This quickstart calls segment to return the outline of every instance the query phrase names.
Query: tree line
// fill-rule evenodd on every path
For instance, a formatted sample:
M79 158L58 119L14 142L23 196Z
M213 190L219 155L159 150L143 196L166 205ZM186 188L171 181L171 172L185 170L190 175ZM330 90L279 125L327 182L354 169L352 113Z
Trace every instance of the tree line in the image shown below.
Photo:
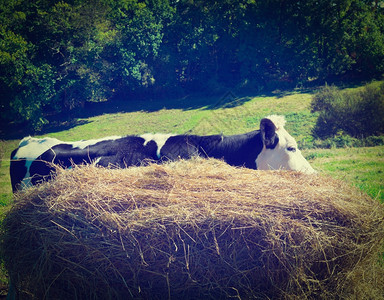
M2 121L29 122L36 130L44 126L48 115L81 107L88 101L106 101L116 97L127 100L138 95L149 94L156 96L178 94L185 92L208 92L223 87L243 87L262 90L276 88L283 89L317 80L345 77L372 78L384 72L384 1L354 0L149 0L0 0L0 86Z

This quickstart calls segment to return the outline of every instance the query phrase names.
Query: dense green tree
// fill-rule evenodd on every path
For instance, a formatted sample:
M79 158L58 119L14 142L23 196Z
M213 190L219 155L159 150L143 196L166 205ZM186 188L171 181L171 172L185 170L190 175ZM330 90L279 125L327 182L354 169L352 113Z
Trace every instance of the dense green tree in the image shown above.
M116 82L117 87L125 89L136 89L139 87L147 87L153 85L154 81L152 73L152 66L148 63L154 61L158 54L163 35L163 20L170 17L171 12L165 1L150 0L148 4L144 2L120 0L114 2L115 7L113 7L111 15L109 17L113 23L117 31L117 38L114 45L108 50L109 54L109 58L113 63L112 72Z
M211 92L234 86L261 89L282 89L305 83L311 80L327 80L344 77L372 78L384 72L384 2L367 0L311 0L305 1L287 0L130 0L0 0L0 75L1 109L8 112L0 116L2 121L16 120L21 122L28 121L37 129L46 123L47 115L76 108L81 109L86 101L106 101L112 98L151 92Z
M47 104L51 101L54 94L54 90L55 76L53 68L38 57L38 49L33 40L30 40L31 32L27 29L28 18L31 13L32 7L27 5L23 6L23 1L10 1L8 2L2 2L0 6L3 12L0 18L1 22L0 33L0 89L2 94L1 99L1 105L6 113L2 113L2 119L10 120L14 119L19 120L27 120L36 128L41 127L46 122L43 112L43 106Z
M338 135L345 134L358 138L384 134L384 83L379 86L367 86L359 91L348 92L339 90L337 87L326 85L315 95L311 104L311 108L313 112L319 112L317 123L314 129L314 135L321 138L333 137Z

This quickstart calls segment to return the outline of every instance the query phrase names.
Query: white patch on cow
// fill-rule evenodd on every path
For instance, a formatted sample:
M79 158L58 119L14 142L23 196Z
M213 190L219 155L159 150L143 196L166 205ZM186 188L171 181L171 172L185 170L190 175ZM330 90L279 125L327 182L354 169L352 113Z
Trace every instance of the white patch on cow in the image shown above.
M100 142L107 141L111 141L122 138L120 137L122 136L108 136L110 137L100 138L101 139L84 140L73 142L69 142L65 144L71 144L73 148L84 149L89 146L95 145L96 144Z
M256 159L257 168L261 170L294 170L309 174L316 172L304 157L298 148L295 139L284 129L285 121L283 116L272 115L267 117L266 118L271 120L276 127L276 132L279 138L279 142L274 149L268 149L264 146L261 152Z
M34 160L46 151L53 147L54 146L60 143L63 143L59 140L54 138L45 138L41 139L35 138L28 136L30 137L25 137L19 144L19 148L12 159L25 159L29 160L30 159Z
M51 148L58 144L62 142L57 139L48 137L43 139L35 138L29 136L22 139L19 144L19 148L15 154L12 158L12 160L26 159L25 166L27 170L21 184L22 188L26 188L32 185L31 182L30 166L38 157Z
M160 158L161 156L161 149L169 138L175 135L171 134L162 134L158 133L154 134L148 133L140 136L142 138L145 140L143 145L146 146L150 141L154 141L157 145L157 157Z

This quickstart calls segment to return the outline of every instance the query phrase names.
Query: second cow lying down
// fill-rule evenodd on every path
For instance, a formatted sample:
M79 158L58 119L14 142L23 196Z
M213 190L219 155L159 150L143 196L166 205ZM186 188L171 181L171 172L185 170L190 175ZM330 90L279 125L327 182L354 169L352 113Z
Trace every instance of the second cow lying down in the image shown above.
M285 121L284 117L273 115L260 120L260 130L258 130L243 134L229 136L219 135L202 136L192 135L146 134L140 136L108 137L103 139L73 142L65 142L52 138L39 139L30 137L26 137L20 142L19 147L12 152L10 170L13 192L50 178L53 168L52 163L68 168L74 164L93 163L102 167L114 166L124 168L134 165L139 165L148 160L161 162L166 160L187 159L194 156L209 157L221 159L234 166L243 166L248 168L265 170L274 169L294 170L306 173L315 173L315 171L301 154L293 137L284 129Z

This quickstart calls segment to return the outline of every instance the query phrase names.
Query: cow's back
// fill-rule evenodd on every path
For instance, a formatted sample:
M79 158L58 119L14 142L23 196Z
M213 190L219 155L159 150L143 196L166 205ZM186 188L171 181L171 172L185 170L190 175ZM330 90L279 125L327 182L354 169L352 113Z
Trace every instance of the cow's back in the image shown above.
M52 173L55 169L54 165L58 165L64 168L69 168L75 165L94 163L96 165L105 167L112 166L124 168L134 165L139 165L148 160L154 161L159 159L157 154L158 146L155 141L146 139L138 136L129 136L123 137L113 136L95 140L86 140L75 142L63 142L56 139L50 138L39 139L30 137L25 138L20 142L19 147L12 152L11 157L10 173L13 192L29 186L34 185L51 178Z

